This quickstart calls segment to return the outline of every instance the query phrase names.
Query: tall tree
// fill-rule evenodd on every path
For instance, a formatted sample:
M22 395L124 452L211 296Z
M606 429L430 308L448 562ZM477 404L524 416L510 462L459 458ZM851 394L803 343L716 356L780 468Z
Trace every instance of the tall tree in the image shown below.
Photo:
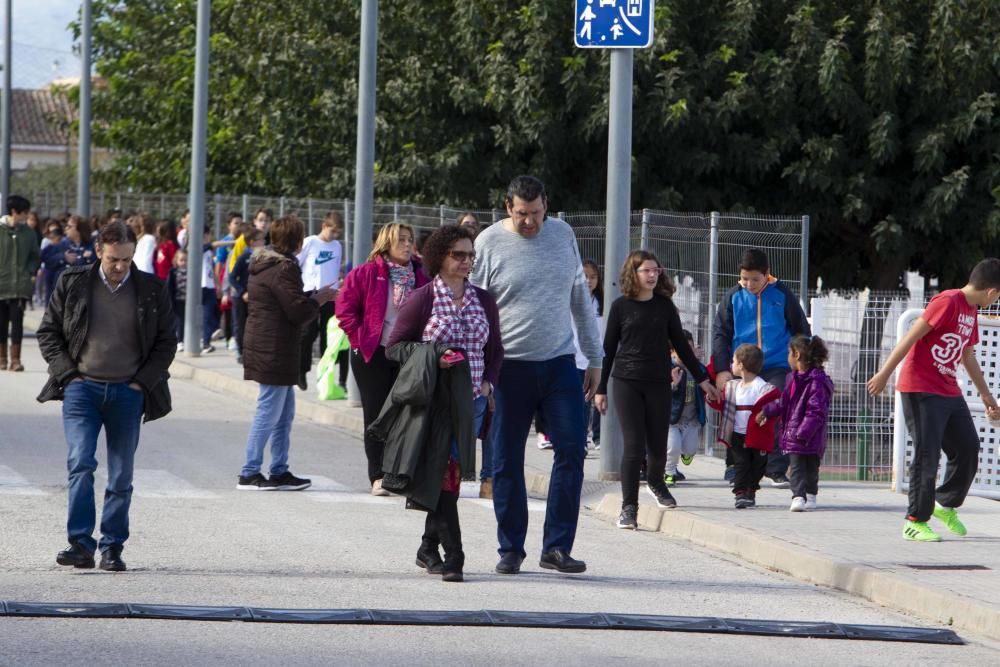
M633 201L648 208L742 210L813 215L812 270L832 286L895 287L901 271L912 267L954 285L983 251L1000 251L1000 109L1000 2L984 0L674 0L658 3L654 47L635 52ZM603 209L606 165L608 60L606 52L577 50L572 39L573 3L563 0L383 0L380 4L376 197L496 206L502 185L515 173L536 172L549 184L555 205L562 209ZM346 0L213 0L208 187L213 191L344 197L352 189L356 99L358 2ZM108 81L95 97L96 141L116 151L115 175L137 189L185 190L187 182L193 73L194 0L97 1L94 43L98 72Z

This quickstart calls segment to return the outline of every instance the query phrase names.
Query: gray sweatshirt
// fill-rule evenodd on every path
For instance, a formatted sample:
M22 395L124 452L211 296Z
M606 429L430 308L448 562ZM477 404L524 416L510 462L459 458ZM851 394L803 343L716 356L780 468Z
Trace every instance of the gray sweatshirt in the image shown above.
M602 343L575 236L570 226L561 219L547 218L537 236L529 239L506 229L502 222L494 224L479 234L474 244L477 256L471 279L472 283L488 291L497 301L505 359L541 361L575 353L573 321L579 334L579 345L591 368L601 368L603 356Z

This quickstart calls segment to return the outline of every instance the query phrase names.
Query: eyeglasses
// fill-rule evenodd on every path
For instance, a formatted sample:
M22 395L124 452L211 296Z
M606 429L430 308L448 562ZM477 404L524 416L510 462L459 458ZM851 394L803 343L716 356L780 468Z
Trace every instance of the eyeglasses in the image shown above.
M474 263L477 254L473 251L458 251L450 250L447 254L451 258L460 263L467 261Z
M657 267L655 268L646 268L636 269L636 273L643 274L650 276L657 276L661 275L665 270L661 267Z

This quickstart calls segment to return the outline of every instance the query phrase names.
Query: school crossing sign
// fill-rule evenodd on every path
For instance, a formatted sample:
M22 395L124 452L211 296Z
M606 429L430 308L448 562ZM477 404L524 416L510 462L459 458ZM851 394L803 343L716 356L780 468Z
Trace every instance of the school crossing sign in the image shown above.
M653 8L654 0L575 0L575 45L580 48L646 48L652 44L653 34Z

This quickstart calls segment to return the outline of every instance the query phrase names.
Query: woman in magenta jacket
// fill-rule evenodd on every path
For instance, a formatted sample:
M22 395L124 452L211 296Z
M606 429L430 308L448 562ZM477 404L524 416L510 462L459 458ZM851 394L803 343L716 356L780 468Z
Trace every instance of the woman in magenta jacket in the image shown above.
M385 348L401 307L412 291L429 282L419 261L414 258L415 231L408 225L393 223L384 226L379 233L366 263L348 272L336 303L336 316L351 345L350 363L361 397L365 430L376 419L395 381L399 366L385 357ZM372 495L389 495L381 488L383 444L366 435L364 439Z

